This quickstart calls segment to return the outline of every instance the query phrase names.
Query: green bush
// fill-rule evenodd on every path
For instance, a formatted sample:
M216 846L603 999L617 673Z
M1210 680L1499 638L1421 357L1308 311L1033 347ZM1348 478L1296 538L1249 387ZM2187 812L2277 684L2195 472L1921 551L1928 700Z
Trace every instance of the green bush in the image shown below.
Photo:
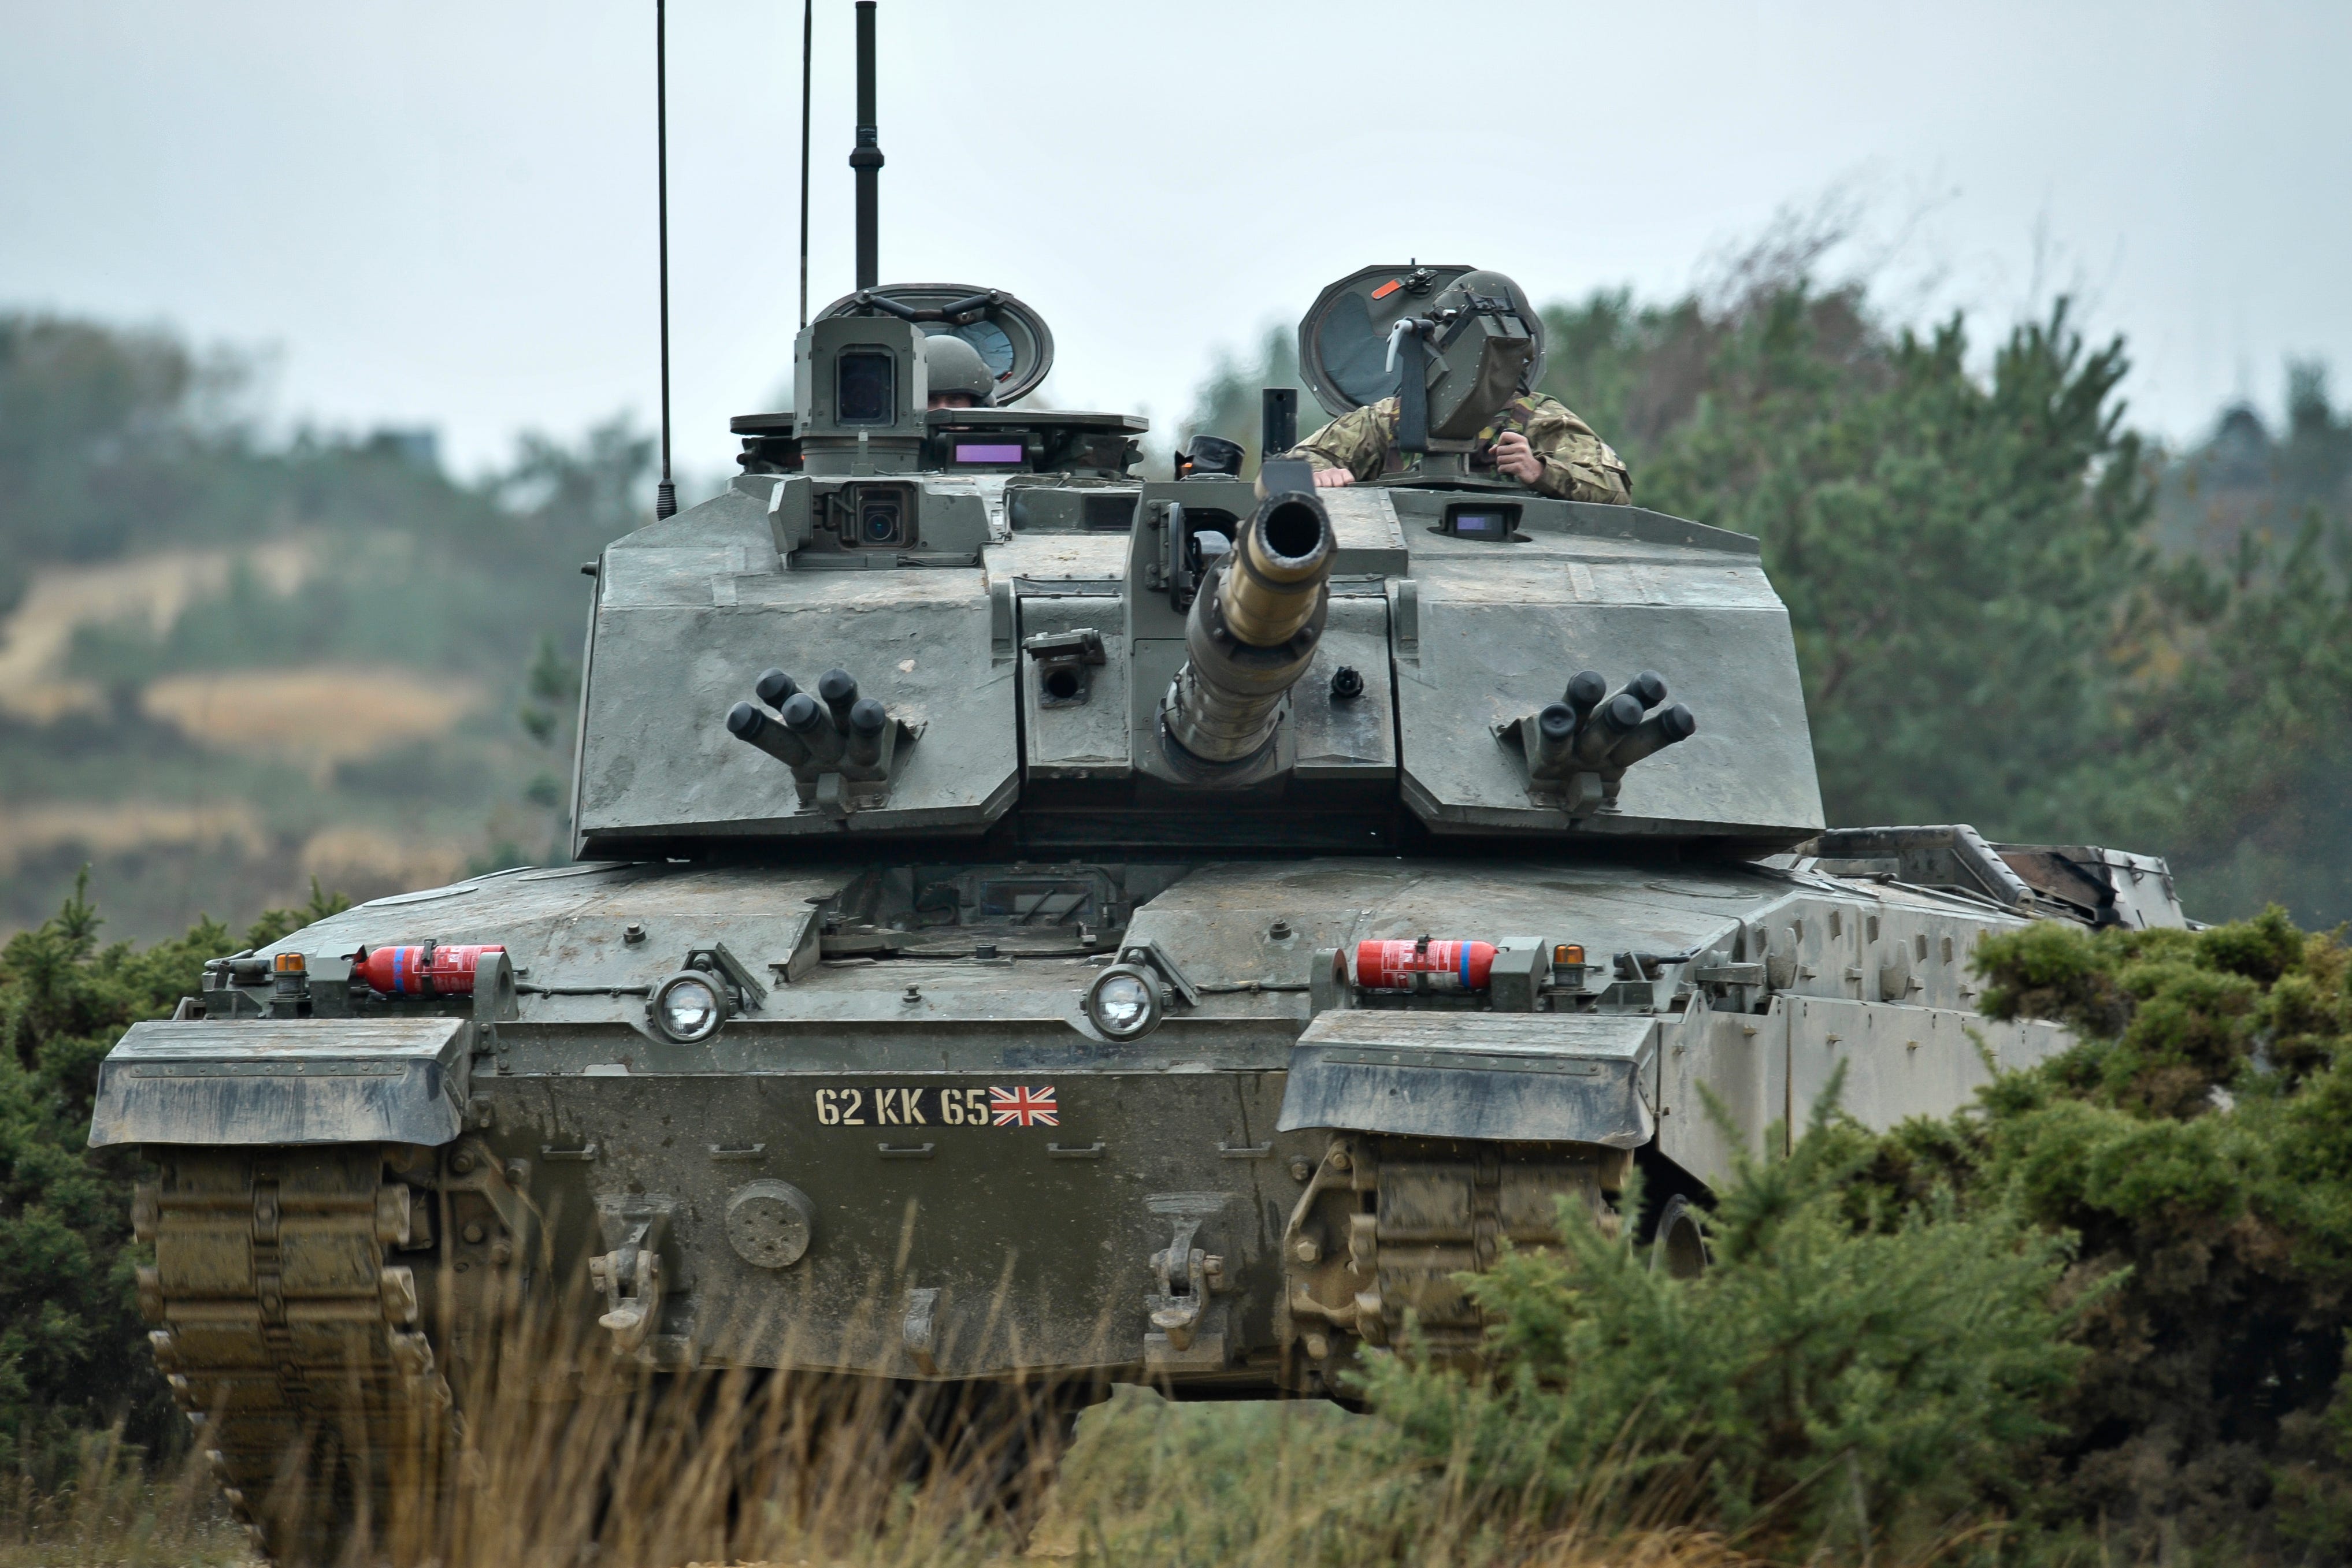
M2063 1238L2027 1228L2003 1211L1963 1214L1948 1195L1854 1220L1852 1183L1874 1155L1874 1142L1824 1104L1788 1160L1744 1166L1712 1220L1714 1267L1688 1282L1652 1268L1647 1249L1603 1233L1567 1208L1561 1249L1509 1254L1489 1275L1464 1277L1483 1305L1500 1317L1491 1367L1475 1375L1432 1368L1412 1348L1372 1357L1365 1391L1409 1451L1526 1531L1541 1533L1574 1521L1660 1520L1724 1532L1752 1551L1869 1550L1874 1541L1925 1551L1989 1503L2014 1507L2034 1447L2055 1431L2039 1411L2063 1390L2084 1353L2063 1342L2055 1290L2066 1260Z
M1786 1162L1747 1166L1718 1197L1711 1271L1686 1283L1650 1271L1642 1249L1574 1224L1559 1251L1517 1254L1470 1286L1498 1319L1492 1366L1475 1375L1430 1366L1411 1347L1374 1358L1364 1386L1403 1454L1454 1491L1483 1497L1497 1529L1538 1534L1599 1515L1697 1525L1771 1554L1862 1561L1871 1550L1914 1557L1945 1540L2013 1562L2341 1563L2352 1547L2352 953L2335 936L2303 933L2278 910L2204 931L2099 932L2042 923L1982 944L1986 1011L2064 1021L2080 1043L2036 1069L2000 1076L1968 1112L1874 1136L1825 1106Z
M2200 1545L2217 1559L2294 1561L2309 1550L2338 1561L2352 1546L2352 1400L2341 1385L2352 1270L2352 1061L2347 1061L2350 955L2333 936L2301 933L2275 907L2255 919L2196 932L2088 932L2050 925L1988 941L1979 951L1990 1012L2057 1017L2081 1031L2082 1044L2041 1068L2004 1079L1926 1158L1901 1135L1890 1140L1876 1175L1894 1191L1956 1182L1979 1208L2004 1205L2042 1227L2080 1238L2069 1289L2108 1281L2073 1331L2088 1356L2075 1383L2050 1410L2064 1432L2043 1447L2040 1505L2046 1517L2102 1529L2110 1542L2142 1553Z
M128 942L100 946L100 919L88 896L86 874L55 917L0 947L0 1466L49 1476L73 1459L80 1435L120 1420L133 1441L155 1452L177 1439L169 1401L152 1368L136 1307L128 1216L133 1162L120 1154L96 1155L86 1148L98 1063L131 1022L171 1015L180 998L200 990L202 963L238 946L227 927L206 918L176 939L136 950ZM257 946L344 905L314 885L304 909L268 911L247 932L243 946Z

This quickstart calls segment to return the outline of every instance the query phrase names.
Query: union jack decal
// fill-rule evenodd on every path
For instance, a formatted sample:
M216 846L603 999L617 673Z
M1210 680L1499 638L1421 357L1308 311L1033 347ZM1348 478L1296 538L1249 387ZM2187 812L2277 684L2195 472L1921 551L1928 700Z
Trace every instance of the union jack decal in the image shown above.
M1058 1117L1055 1089L1049 1086L1041 1089L992 1087L990 1091L993 1124L997 1126L1017 1125L1024 1128L1034 1125L1058 1126Z

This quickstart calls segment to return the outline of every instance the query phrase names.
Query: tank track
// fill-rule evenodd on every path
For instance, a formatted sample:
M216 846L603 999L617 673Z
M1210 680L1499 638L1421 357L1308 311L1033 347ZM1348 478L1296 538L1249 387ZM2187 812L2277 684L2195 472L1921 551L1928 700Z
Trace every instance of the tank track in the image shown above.
M1389 1345L1412 1317L1428 1353L1465 1367L1477 1364L1486 1351L1488 1317L1461 1284L1462 1275L1492 1270L1506 1245L1545 1247L1559 1243L1559 1199L1574 1199L1608 1235L1622 1223L1614 1207L1632 1161L1628 1152L1582 1145L1516 1145L1342 1134L1333 1137L1298 1199L1284 1233L1283 1343L1299 1346L1312 1382L1297 1385L1328 1389L1360 1345Z
M155 1265L139 1270L139 1293L158 1365L239 1520L262 1552L283 1565L331 1563L356 1535L380 1540L428 1523L457 1448L457 1418L450 1390L423 1329L415 1271L390 1258L430 1222L413 1186L386 1179L386 1148L373 1145L294 1149L156 1149L163 1179L139 1187L134 1199L134 1232L155 1246Z

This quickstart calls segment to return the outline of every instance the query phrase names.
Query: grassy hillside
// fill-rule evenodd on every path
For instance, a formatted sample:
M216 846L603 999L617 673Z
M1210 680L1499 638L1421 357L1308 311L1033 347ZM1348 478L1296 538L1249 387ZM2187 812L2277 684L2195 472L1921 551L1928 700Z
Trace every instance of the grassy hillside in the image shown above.
M150 938L184 927L199 914L287 902L314 877L362 897L446 879L485 862L561 857L571 685L587 597L578 566L645 517L652 444L618 422L570 444L527 439L508 469L467 484L444 473L417 433L262 440L239 418L243 368L232 360L198 361L173 340L71 322L0 316L0 932L38 923L87 861L121 932Z

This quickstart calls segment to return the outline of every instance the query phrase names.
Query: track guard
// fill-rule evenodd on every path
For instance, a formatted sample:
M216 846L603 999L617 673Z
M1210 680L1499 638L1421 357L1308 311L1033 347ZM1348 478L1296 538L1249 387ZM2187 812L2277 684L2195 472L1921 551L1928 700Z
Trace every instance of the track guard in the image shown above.
M100 1064L89 1143L92 1147L131 1145L296 1146L337 1144L446 1145L462 1133L476 1023L467 1017L147 1021L133 1026Z
M1657 1019L1641 1014L1484 1014L1445 1010L1348 1009L1318 1015L1293 1049L1278 1131L1320 1128L1417 1136L1538 1143L1580 1143L1628 1150L1651 1142L1656 1131Z

